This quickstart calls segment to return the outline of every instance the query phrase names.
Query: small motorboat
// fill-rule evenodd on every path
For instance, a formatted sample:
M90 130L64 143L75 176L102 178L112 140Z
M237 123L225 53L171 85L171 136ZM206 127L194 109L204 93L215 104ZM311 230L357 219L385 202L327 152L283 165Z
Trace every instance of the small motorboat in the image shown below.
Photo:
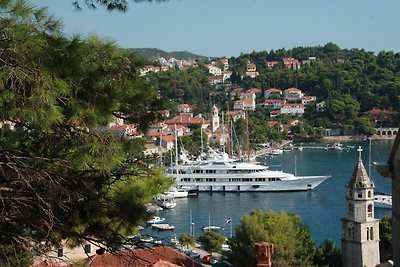
M176 205L176 203L173 196L171 195L162 194L155 197L154 202L159 206L165 209L173 209Z
M374 197L374 206L378 208L392 208L392 195L384 193L375 192Z
M203 231L218 231L222 228L219 226L215 226L211 225L209 226L205 226L201 228Z
M162 218L157 216L153 216L152 219L149 220L145 223L150 224L156 224L161 223L165 221L165 218Z
M166 231L170 231L175 229L175 226L168 224L152 224L151 226L156 229L159 230Z

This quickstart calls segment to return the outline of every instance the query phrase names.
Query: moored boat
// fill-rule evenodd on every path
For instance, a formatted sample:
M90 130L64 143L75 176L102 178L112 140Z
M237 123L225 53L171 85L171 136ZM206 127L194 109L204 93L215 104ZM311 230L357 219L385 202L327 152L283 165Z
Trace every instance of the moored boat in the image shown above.
M173 196L171 195L162 194L157 196L154 199L155 204L156 204L161 207L165 209L171 209L175 207L176 205L176 203Z
M268 166L252 163L243 162L229 158L226 153L219 153L212 156L205 160L186 162L180 165L176 168L172 168L167 171L167 175L175 177L177 186L182 186L200 191L240 192L251 191L259 192L282 191L303 191L312 190L331 176L326 175L316 176L298 176L280 171L273 171L268 169ZM178 169L180 173L175 172Z
M164 218L157 216L152 216L154 217L146 222L148 224L156 224L161 223L165 221L165 218Z
M209 225L211 226L205 226L201 228L203 231L217 231L221 230L221 227L219 226Z
M153 229L154 228L158 230L167 231L171 231L175 229L175 226L168 224L153 224L151 225Z

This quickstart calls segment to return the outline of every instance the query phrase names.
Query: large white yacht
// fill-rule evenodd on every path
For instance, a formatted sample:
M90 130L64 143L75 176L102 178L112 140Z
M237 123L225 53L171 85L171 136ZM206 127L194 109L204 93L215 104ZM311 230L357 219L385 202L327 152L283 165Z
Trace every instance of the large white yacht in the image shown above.
M268 170L268 166L258 164L243 162L229 158L226 153L216 153L205 160L191 161L185 161L176 167L167 170L167 175L174 177L178 188L183 187L195 189L199 191L241 192L256 191L254 192L271 191L301 191L312 190L324 181L331 176L298 176L280 171L276 171Z

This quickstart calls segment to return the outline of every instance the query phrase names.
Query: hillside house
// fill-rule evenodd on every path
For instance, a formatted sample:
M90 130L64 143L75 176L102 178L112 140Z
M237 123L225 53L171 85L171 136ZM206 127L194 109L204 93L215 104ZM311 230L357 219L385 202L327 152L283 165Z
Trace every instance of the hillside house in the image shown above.
M289 88L285 90L284 89L283 95L286 100L290 101L294 101L301 100L304 95L303 94L301 90L297 88L291 87L293 88Z
M325 101L321 101L321 102L316 103L316 112L321 113L321 112L325 112L326 110L326 108L327 106Z
M248 76L252 78L254 78L260 74L257 72L257 68L255 63L248 62L247 65L246 72L246 76Z
M190 113L191 111L191 106L188 104L180 104L178 108L180 113Z
M175 146L175 136L171 135L162 135L160 136L161 142L161 147L166 149L169 150L174 148ZM158 140L156 143L160 143Z
M296 69L300 69L301 65L301 64L298 59L292 58L283 58L283 63L286 68Z
M267 61L267 66L268 68L272 68L280 63L277 61Z
M264 108L271 109L279 109L281 108L284 103L285 105L285 100L281 99L266 99L263 104Z
M259 96L262 92L262 90L257 88L251 88L247 90L246 93L252 93L256 95L257 96Z
M223 83L227 83L227 80L229 80L233 72L232 71L224 70L222 75L223 77Z
M226 115L228 122L230 118L231 119L234 121L234 122L241 118L245 119L246 117L245 112L241 110L236 110L232 111L227 111L225 115Z
M305 108L304 104L282 104L280 111L281 114L285 114L295 116L302 116L304 113Z
M212 76L208 77L208 80L211 85L223 84L224 82L224 76L222 75L218 75L220 76Z
M282 97L282 90L275 88L270 88L266 90L265 89L264 96L267 99L272 98L277 99Z
M280 111L281 110L271 110L269 114L270 118L273 118L279 116L281 114Z
M306 105L310 103L315 103L316 101L316 96L304 96L301 98L302 104Z
M212 65L206 65L206 66L208 69L209 74L211 74L215 76L218 76L222 75L223 71L222 73L222 69L221 69L216 66Z

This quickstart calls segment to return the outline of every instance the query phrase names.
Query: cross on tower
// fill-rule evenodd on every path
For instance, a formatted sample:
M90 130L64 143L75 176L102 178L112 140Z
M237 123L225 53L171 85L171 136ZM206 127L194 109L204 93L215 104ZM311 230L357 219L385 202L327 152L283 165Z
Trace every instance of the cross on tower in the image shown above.
M363 150L360 145L357 150L359 153L359 158L361 158L361 153Z

